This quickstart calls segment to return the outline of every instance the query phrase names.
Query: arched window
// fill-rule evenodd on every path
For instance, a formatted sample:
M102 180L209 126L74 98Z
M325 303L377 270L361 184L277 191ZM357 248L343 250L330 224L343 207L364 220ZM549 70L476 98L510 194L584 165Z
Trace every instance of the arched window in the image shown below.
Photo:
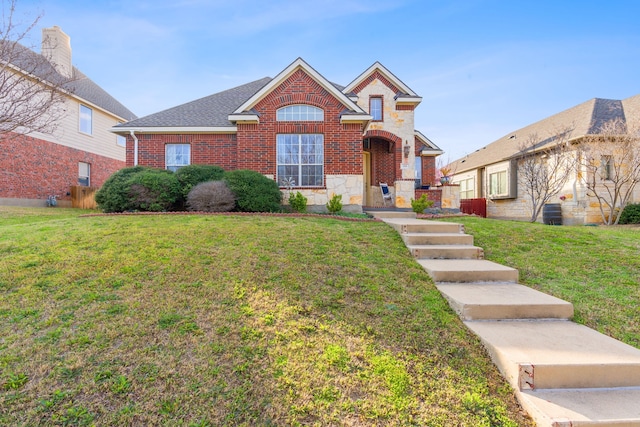
M284 107L277 110L277 121L324 121L324 112L322 109L308 105L293 105Z

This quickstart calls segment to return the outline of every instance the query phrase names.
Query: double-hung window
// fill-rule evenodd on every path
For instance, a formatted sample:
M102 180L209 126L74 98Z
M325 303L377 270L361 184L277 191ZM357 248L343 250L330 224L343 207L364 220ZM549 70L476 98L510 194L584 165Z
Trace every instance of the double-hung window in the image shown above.
M475 197L475 181L474 177L464 179L459 181L460 189L460 199L470 199Z
M383 120L382 107L382 97L371 97L369 101L370 113L373 119L373 121L381 121Z
M176 172L180 167L186 166L190 164L190 144L167 144L166 147L165 159L166 169Z
M92 109L81 104L79 112L79 128L80 132L90 135L92 134Z
M81 186L90 186L90 164L85 162L79 162L78 165L78 185Z
M282 182L285 180L293 180L295 187L321 187L323 184L324 144L324 139L322 134L277 134L277 182Z

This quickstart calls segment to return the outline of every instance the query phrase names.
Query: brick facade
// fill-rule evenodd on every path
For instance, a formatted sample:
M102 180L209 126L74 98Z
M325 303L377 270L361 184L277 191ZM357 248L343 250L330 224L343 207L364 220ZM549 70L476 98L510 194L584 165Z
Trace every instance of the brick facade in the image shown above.
M324 175L359 175L363 174L362 155L362 124L344 124L340 122L340 115L344 109L344 105L302 70L297 70L281 84L252 107L259 114L259 124L238 123L237 134L138 134L138 165L165 169L165 144L191 144L191 164L211 164L221 166L224 170L249 169L270 176L275 176L277 171L276 146L276 134L315 133L324 135ZM279 108L302 103L324 109L324 122L277 122L275 113ZM127 136L127 166L133 166L133 137Z
M91 186L100 187L111 174L125 166L124 162L24 135L15 135L0 140L0 198L39 199L45 200L49 195L55 194L62 200L71 200L67 194L72 186L78 185L78 162L90 163L90 180Z
M316 187L297 188L309 200L309 204L322 209L332 194L342 194L344 203L356 207L375 202L371 196L380 182L388 183L395 197L395 206L406 207L414 196L415 178L416 138L414 123L414 110L417 103L397 101L402 84L379 64L368 74L342 91L319 75L299 58L275 78L249 92L243 94L245 101L241 106L228 105L220 93L203 99L222 107L215 111L217 123L215 128L203 120L201 128L211 127L211 132L224 132L228 129L229 134L180 134L185 128L175 127L175 134L155 134L150 128L167 128L165 116L152 117L139 126L134 121L129 128L121 126L122 132L135 131L138 139L138 165L165 168L165 144L182 143L191 145L191 164L212 164L222 166L225 170L250 169L277 180L277 139L279 134L323 134L323 182ZM323 121L277 121L277 110L291 105L306 105L321 109L325 115ZM368 116L370 97L382 97L382 120L372 122ZM423 173L430 182L435 178L435 159L424 156ZM129 135L127 139L126 165L133 166L133 138ZM177 107L177 111L186 117L193 106L190 102L188 109ZM245 85L230 90L231 94L246 90ZM363 159L368 160L366 177ZM363 139L370 143L363 146ZM409 89L408 95L415 96Z
M208 164L221 166L225 170L237 169L237 147L235 134L139 134L138 139L138 165L165 169L165 144L191 144L191 164ZM126 165L133 166L133 158L134 142L132 136L127 136Z
M362 130L360 124L340 124L340 114L345 108L343 104L302 70L297 70L281 84L257 103L253 109L259 113L260 124L239 124L237 136L238 152L238 168L255 170L267 175L275 176L277 167L276 160L276 134L311 133L324 134L324 175L362 175ZM324 122L276 122L276 111L280 108L296 104L305 104L324 109Z

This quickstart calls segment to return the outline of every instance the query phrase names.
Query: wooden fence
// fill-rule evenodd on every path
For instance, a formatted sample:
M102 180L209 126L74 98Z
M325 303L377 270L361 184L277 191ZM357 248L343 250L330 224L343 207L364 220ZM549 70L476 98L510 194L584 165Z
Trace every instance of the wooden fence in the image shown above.
M462 213L469 214L477 215L486 218L487 216L487 204L485 198L476 198L474 199L464 199L460 200L460 210Z
M96 209L95 194L98 188L94 187L78 186L71 186L71 200L73 208L88 209Z

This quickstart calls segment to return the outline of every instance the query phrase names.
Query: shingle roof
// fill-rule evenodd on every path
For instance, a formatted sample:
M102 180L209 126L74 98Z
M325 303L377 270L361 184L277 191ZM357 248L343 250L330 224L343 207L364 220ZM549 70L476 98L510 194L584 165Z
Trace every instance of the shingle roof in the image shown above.
M65 83L68 79L58 73L45 57L23 46L18 43L6 41L0 41L5 44L1 50L3 54L8 55L8 58L3 58L24 72L31 74L57 85L61 84L62 87L74 95L107 111L125 120L131 120L138 117L98 85L90 79L74 66L73 69L73 77L70 82Z
M640 117L640 94L623 101L595 98L508 134L486 146L481 148L470 154L451 163L452 170L459 173L474 169L509 159L519 152L524 145L528 145L529 139L532 135L537 135L538 148L547 142L552 141L554 137L571 127L570 139L574 139L583 136L597 133L600 126L607 121L618 117L625 120L625 111L628 117Z
M113 114L126 120L135 120L137 116L98 85L77 69L74 66L74 80L65 85L75 95Z
M266 77L255 81L180 105L116 126L129 128L134 127L231 127L234 125L227 119L230 114L264 86L273 79Z

